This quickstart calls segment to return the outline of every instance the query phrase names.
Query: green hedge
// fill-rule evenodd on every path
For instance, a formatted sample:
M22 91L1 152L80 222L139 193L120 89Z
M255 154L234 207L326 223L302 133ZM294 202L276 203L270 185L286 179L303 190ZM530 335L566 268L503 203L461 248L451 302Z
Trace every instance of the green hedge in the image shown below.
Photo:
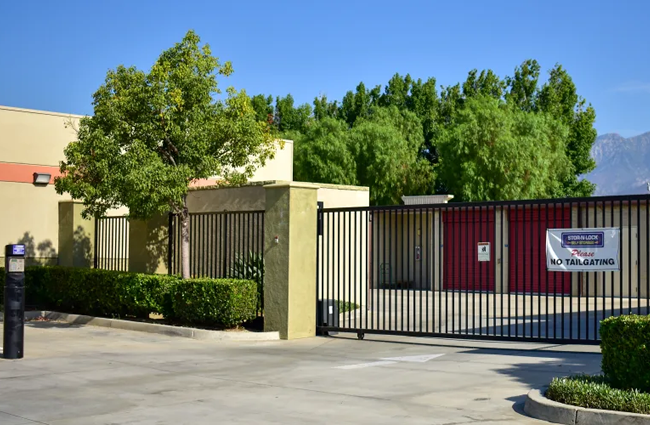
M610 385L609 380L601 375L592 377L583 375L566 378L554 378L545 394L547 398L562 403L586 408L611 410L645 414L650 414L650 394L641 392L637 390L626 390L614 388Z
M221 326L234 326L256 317L257 288L255 282L240 280L201 279L183 280L176 276L144 274L92 269L51 266L26 267L26 304L43 309L96 316L148 318L150 313L161 313L165 318L181 324L199 324ZM0 277L4 278L4 270L0 270Z
M236 280L193 279L186 281L180 281L174 285L170 289L174 318L182 322L201 325L218 323L229 327L255 318L257 314L257 283L252 281Z
M624 389L637 389L644 392L650 392L650 316L625 315L617 317L611 317L601 322L600 331L601 335L602 369L605 375L614 387Z

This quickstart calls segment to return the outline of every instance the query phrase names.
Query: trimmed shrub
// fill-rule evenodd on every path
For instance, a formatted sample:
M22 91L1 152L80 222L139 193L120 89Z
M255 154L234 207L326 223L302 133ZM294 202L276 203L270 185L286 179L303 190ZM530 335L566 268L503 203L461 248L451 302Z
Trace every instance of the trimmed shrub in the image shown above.
M132 316L145 319L153 312L164 313L168 288L179 279L164 275L152 275L80 268L54 267L31 267L26 270L26 303L43 308L81 314L115 317Z
M207 279L194 279L182 280L177 276L130 273L95 269L73 268L54 266L36 266L26 268L26 304L33 307L70 313L109 317L125 317L148 318L150 313L160 313L167 319L182 324L194 324L234 326L256 317L257 295L257 285L254 281ZM0 277L4 278L4 271L0 270Z
M617 317L610 317L601 322L600 330L601 334L602 368L605 375L614 387L624 389L637 389L644 392L650 392L650 316L625 315Z
M251 280L257 282L258 298L258 310L262 312L263 306L264 291L263 284L264 282L265 266L263 255L250 251L247 256L239 254L237 254L233 263L230 273L232 278L237 279Z
M608 379L603 376L590 376L583 375L566 378L554 378L546 391L546 398L565 404L587 408L619 411L644 414L650 414L650 394L641 392L637 390L626 390L614 388L610 385Z
M190 279L192 280L181 280L170 288L170 294L173 306L174 318L184 323L206 325L219 325L227 327L234 326L255 318L257 314L257 282L242 280Z

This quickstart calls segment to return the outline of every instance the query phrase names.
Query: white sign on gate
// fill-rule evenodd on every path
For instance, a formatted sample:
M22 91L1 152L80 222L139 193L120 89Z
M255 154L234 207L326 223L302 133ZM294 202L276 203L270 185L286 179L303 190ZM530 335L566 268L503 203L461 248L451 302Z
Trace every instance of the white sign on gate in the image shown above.
M590 228L588 229L547 229L546 242L547 270L564 272L585 271L620 271L619 260L620 228Z
M481 262L485 262L490 261L490 243L488 242L478 242L478 261Z

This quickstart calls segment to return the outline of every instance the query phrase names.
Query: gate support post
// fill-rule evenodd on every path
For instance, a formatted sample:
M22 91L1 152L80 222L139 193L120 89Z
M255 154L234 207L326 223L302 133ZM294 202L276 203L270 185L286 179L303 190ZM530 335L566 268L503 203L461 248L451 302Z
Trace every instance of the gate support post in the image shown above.
M84 219L81 213L83 209L83 203L74 201L59 201L58 226L58 264L62 266L91 268L93 266L94 260L95 226L95 219Z
M265 331L278 331L281 339L294 339L315 336L316 326L316 260L317 226L317 192L318 186L304 183L284 182L265 186L266 198L266 211L264 226L265 285L264 290L264 323Z

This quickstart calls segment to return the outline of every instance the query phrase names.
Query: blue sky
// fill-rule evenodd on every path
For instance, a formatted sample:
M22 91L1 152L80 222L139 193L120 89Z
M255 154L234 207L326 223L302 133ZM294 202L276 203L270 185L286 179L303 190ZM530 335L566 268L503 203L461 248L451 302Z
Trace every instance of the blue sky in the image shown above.
M232 61L236 73L223 83L252 94L293 95L298 103L311 102L319 93L338 100L362 80L367 86L384 85L395 72L425 78L433 75L443 86L464 80L469 69L491 69L501 76L511 75L515 66L530 57L539 60L545 73L557 62L565 66L574 79L580 94L596 107L598 133L617 132L626 137L650 130L650 2L646 0L606 1L525 1L333 1L178 1L150 0L76 1L3 0L0 5L0 105L85 114L92 114L91 95L104 80L106 71L122 63L148 69L162 51L181 39L188 29L194 29L220 59Z

